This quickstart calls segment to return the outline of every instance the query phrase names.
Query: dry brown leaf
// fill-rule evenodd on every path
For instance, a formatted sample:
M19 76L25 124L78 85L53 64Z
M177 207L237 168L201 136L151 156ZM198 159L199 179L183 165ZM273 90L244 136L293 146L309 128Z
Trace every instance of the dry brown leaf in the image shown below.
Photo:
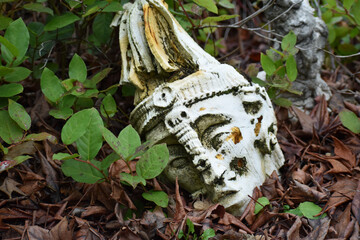
M38 226L29 226L26 232L26 236L28 240L57 240L72 239L74 227L74 221L72 220L68 221L68 220L65 216L57 225L50 230L42 228Z
M296 217L296 221L295 222L291 227L286 234L287 239L296 240L300 240L300 236L299 234L301 225L302 227L302 222L300 218L301 217Z
M295 172L294 170L292 173L292 179L297 181L302 184L307 184L311 179L310 175L301 169L297 168Z
M130 208L131 209L135 210L137 209L136 207L128 195L124 190L122 186L118 182L112 181L111 180L111 184L112 190L111 197L116 201Z
M339 217L336 218L336 222L337 222L335 225L335 229L338 234L338 236L336 237L344 238L345 232L346 229L350 222L351 218L351 213L350 215L351 208L351 204L348 204L346 208Z
M310 225L311 223L314 230L308 234L305 238L302 238L302 240L324 240L328 232L330 225L330 219L326 217L326 218L311 220L310 221Z
M110 239L113 240L142 240L142 239L128 228L129 227L124 226Z
M228 225L232 224L242 229L248 233L253 234L253 231L251 230L243 223L237 218L231 214L225 212L224 216L219 220L219 224Z
M350 169L348 168L343 164L339 161L334 159L330 159L330 158L326 160L332 165L332 168L324 174L333 174L346 173L350 173Z
M84 218L95 215L98 216L104 215L108 213L108 211L105 207L99 206L90 206L85 208L85 212L84 210L81 214L81 218Z
M175 195L176 207L176 211L174 217L174 221L178 222L179 221L183 220L186 215L186 214L182 200L182 199L179 192L178 178L176 176L175 189Z
M351 206L352 204L352 211L357 220L357 221L360 226L360 180L358 180L358 184Z
M15 192L23 196L27 195L22 190L17 187L22 185L11 178L10 177L6 177L0 187L0 191L4 192L11 200L12 196L12 193Z
M297 181L294 181L295 185L292 189L291 193L293 194L290 196L297 196L303 199L304 199L304 201L314 200L318 202L322 200L327 197L327 195L308 186Z
M332 136L332 138L334 142L334 151L336 155L342 158L348 162L351 167L355 167L356 165L356 161L355 154L342 142L338 139L336 137Z
M315 121L308 115L299 109L293 106L292 109L294 111L298 118L302 127L303 131L308 133L312 134L313 130L313 126Z

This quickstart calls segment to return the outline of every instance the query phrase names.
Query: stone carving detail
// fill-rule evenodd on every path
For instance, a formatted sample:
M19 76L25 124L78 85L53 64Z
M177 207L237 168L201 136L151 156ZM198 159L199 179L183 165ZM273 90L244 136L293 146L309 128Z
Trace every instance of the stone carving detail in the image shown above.
M144 140L148 140L155 144L165 142L168 146L171 155L169 163L163 174L165 178L174 181L177 175L182 187L195 195L204 194L214 201L219 202L235 214L241 214L249 200L254 188L262 184L266 177L283 165L284 158L276 138L277 127L272 105L264 88L249 82L232 67L225 64L221 64L197 45L189 35L182 29L161 0L138 0L133 4L127 4L124 11L114 19L113 24L120 27L120 45L122 64L121 84L130 83L136 86L135 107L129 119Z
M314 98L320 95L324 95L327 100L331 97L331 92L328 86L323 80L320 75L320 71L324 60L324 53L321 49L325 47L328 33L326 25L321 18L314 16L314 10L310 5L308 0L281 0L275 2L272 7L264 12L269 21L276 18L271 27L276 34L276 36L284 36L292 30L297 36L297 46L300 47L296 57L297 66L299 75L293 85L293 88L304 93L301 97L289 94L284 97L290 98L294 104L302 108L311 109L314 105ZM276 48L280 48L277 42L274 47Z

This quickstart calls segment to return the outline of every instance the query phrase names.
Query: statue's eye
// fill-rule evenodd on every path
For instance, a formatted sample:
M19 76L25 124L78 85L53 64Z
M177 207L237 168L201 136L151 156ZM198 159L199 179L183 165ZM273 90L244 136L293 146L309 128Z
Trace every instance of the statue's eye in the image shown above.
M204 146L206 147L210 147L217 148L213 145L218 145L217 143L221 138L222 133L221 135L215 133L215 130L225 125L230 123L230 118L225 116L221 114L206 114L201 116L194 122L193 127L198 134L199 138Z

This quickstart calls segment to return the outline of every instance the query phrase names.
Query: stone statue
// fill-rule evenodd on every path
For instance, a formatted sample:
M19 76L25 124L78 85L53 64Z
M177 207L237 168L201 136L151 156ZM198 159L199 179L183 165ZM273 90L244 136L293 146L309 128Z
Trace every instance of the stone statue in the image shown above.
M225 64L221 64L197 45L193 40L182 28L167 9L166 4L160 0L138 0L131 4L126 4L123 11L113 20L113 26L119 25L120 30L119 34L122 63L121 84L130 83L136 86L135 103L136 107L131 114L130 121L145 141L149 140L154 144L166 142L170 152L170 161L163 173L164 177L172 181L177 177L180 185L195 196L202 194L208 196L212 201L221 203L231 212L238 215L242 213L252 194L253 189L263 183L267 175L280 168L285 161L276 137L277 127L272 105L264 88L249 82L232 67Z
M295 106L311 110L314 105L314 100L316 96L324 95L327 100L331 97L331 92L328 86L320 76L320 72L324 59L324 53L322 50L326 45L328 32L326 25L321 18L314 16L314 10L310 5L308 0L277 0L265 13L268 21L272 21L271 25L273 30L281 42L281 36L284 36L292 30L297 37L297 45L299 52L295 55L299 76L293 84L293 89L303 92L303 96L288 94L283 96L291 100ZM275 48L280 49L279 44L275 43Z

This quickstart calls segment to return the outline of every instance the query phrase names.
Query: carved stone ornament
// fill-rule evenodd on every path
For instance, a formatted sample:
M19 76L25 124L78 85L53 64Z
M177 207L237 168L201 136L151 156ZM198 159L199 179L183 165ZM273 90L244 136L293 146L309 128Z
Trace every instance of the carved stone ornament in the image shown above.
M231 66L220 63L198 46L182 28L168 10L165 3L160 0L138 0L134 3L124 5L125 10L115 17L112 26L120 26L120 46L122 62L121 84L131 83L136 86L135 103L136 107L131 114L130 122L143 138L155 144L166 142L170 152L170 161L162 176L173 182L178 177L179 185L196 196L200 194L208 196L212 201L221 203L231 212L238 215L242 213L254 188L261 185L267 176L282 166L284 158L276 138L277 126L273 108L265 89L256 84L250 83Z

